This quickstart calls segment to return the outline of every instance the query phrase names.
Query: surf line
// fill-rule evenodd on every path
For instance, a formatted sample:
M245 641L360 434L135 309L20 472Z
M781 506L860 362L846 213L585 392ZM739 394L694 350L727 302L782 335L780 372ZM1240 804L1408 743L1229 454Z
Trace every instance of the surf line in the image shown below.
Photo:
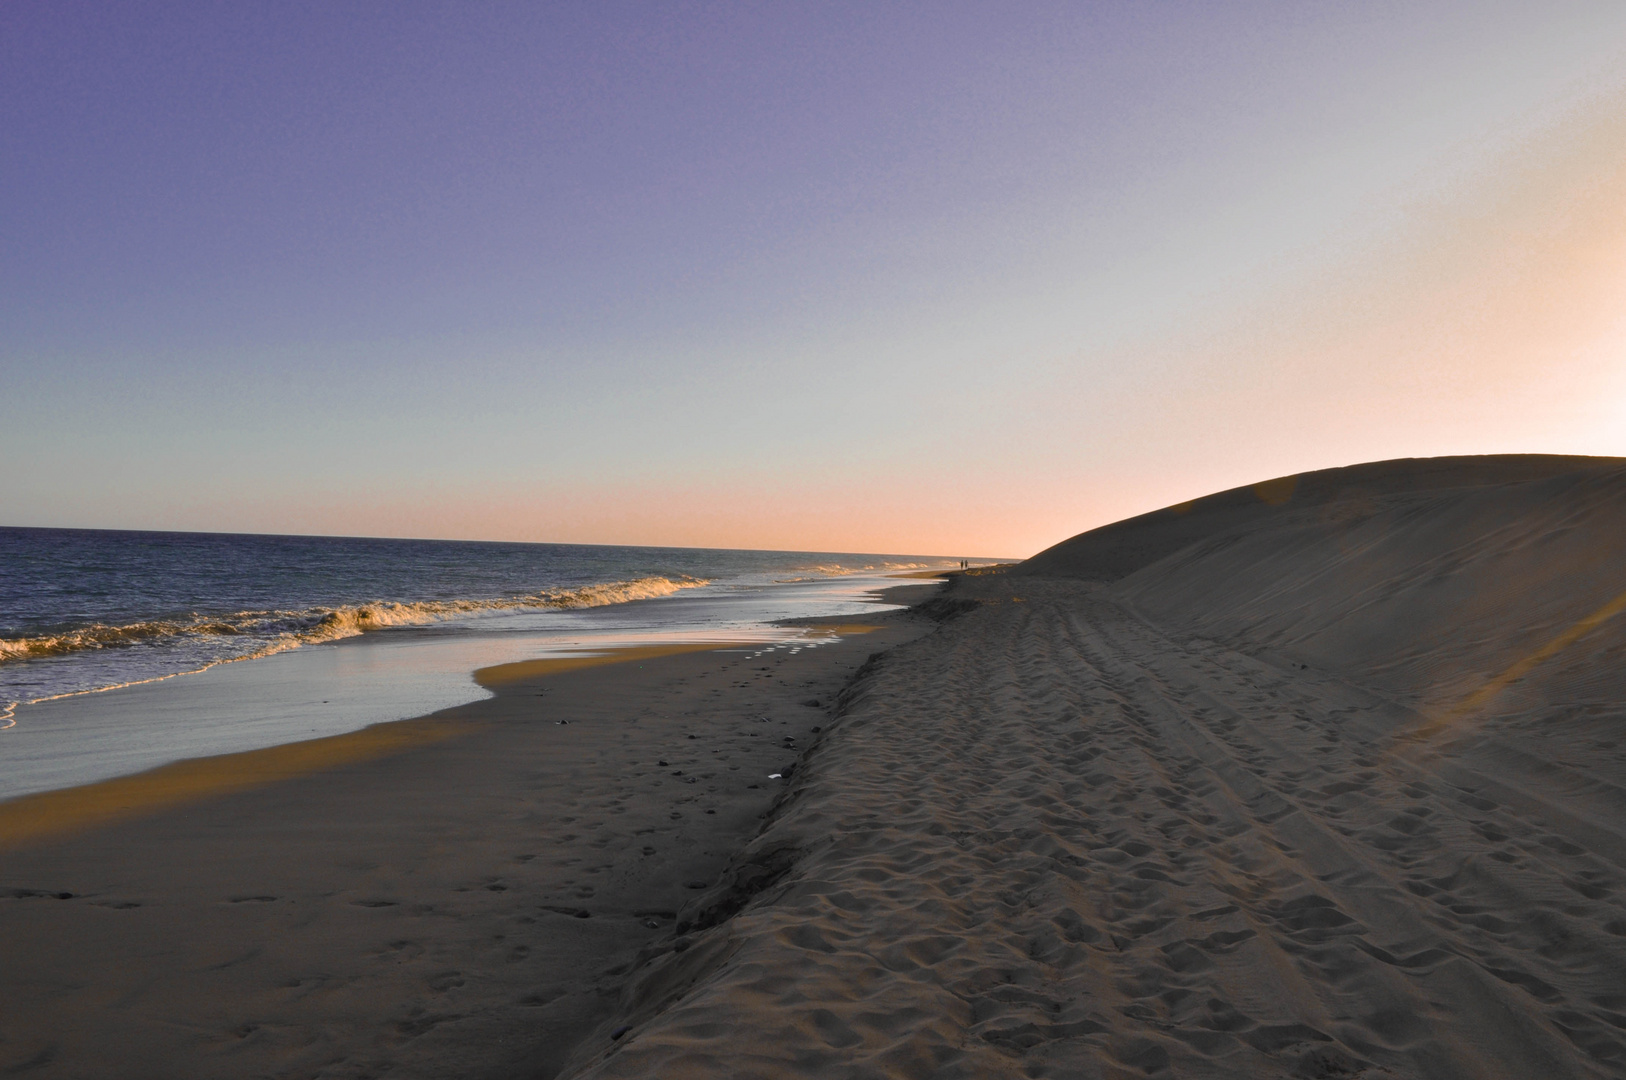
M1507 686L1553 656L1574 644L1626 609L1626 590L1580 620L1551 641L1528 654L1488 681L1441 716L1396 739L1401 742L1424 742L1461 721L1487 703Z
M173 672L158 676L97 687L75 690L25 701L13 701L5 705L0 712L0 721L7 721L0 725L0 731L8 730L17 726L16 709L21 706L28 706L166 681L184 676L200 674L215 667L244 660L261 659L286 649L276 649L269 651L265 650L239 657L232 657L216 660L197 668Z
M0 731L14 728L17 722L16 711L20 706L29 706L156 683L186 676L197 675L227 664L262 659L309 644L297 635L284 635L259 649L241 656L217 658L197 667L146 678L75 690L22 701L12 701L0 711L0 720L8 721L0 726Z

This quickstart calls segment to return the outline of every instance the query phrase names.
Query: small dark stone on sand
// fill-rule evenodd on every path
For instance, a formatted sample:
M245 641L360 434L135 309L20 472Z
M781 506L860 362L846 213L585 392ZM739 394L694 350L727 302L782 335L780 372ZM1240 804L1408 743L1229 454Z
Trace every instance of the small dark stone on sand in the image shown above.
M583 909L576 912L574 917L581 919L586 919L591 917L591 913L587 909Z
M631 1025L622 1025L611 1032L610 1036L612 1040L618 1040L631 1030Z
M657 765L660 766L666 766L670 763L663 759L662 760L658 760Z
M822 703L818 698L805 700L802 704L806 707L818 708L822 707Z
M704 881L687 881L684 887L693 890L703 890L708 886L708 882Z
M822 731L822 726L813 726L811 729L812 733L818 734Z

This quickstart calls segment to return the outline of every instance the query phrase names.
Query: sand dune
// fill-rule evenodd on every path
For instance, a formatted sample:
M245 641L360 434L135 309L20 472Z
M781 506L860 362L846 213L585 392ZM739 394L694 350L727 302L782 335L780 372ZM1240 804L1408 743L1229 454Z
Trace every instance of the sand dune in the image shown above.
M652 945L614 1015L580 1047L573 1069L590 1077L790 1076L1597 1077L1626 1075L1626 624L1626 460L1492 458L1392 462L1234 491L1074 539L1008 574L962 577L953 589L966 612L872 664L852 687L767 825L721 882L679 914L678 935Z

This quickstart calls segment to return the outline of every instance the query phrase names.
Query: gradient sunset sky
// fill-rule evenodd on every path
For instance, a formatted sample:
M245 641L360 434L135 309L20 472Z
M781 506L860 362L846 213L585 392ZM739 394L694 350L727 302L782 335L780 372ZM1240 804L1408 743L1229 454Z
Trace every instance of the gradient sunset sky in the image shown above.
M1495 3L173 3L6 0L0 27L0 524L435 537L1021 556L1103 522L1269 476L1398 456L1528 451L1626 455L1626 3Z

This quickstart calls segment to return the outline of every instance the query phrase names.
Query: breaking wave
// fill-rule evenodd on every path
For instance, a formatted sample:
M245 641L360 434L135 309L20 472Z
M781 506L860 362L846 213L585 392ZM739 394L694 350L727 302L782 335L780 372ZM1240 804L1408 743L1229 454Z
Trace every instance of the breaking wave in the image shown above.
M0 662L59 656L88 650L150 646L210 640L229 647L230 639L241 639L242 653L220 657L216 662L262 657L304 645L338 640L389 627L423 625L480 613L542 608L581 609L661 597L709 583L706 579L651 577L565 589L545 589L532 594L503 598L382 602L295 611L245 611L232 614L149 620L123 625L94 624L57 634L0 640Z

